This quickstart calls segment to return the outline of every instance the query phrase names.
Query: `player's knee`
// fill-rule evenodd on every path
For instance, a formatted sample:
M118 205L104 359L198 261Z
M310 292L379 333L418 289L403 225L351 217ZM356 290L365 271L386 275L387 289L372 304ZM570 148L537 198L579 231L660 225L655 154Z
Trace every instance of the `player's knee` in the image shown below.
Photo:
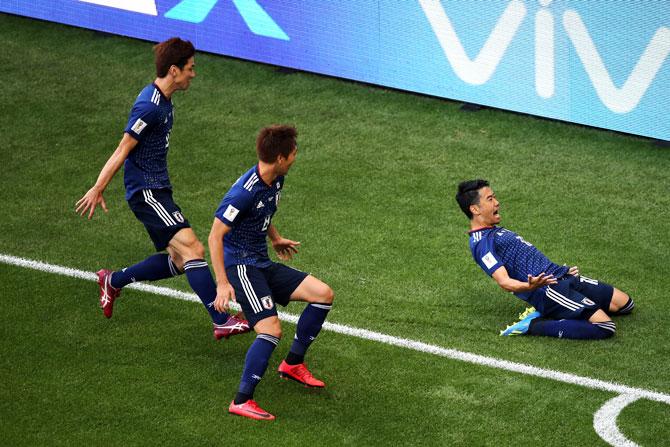
M321 291L319 299L319 302L323 303L332 304L334 300L334 292L328 285L324 285L324 286Z
M195 259L204 259L205 253L204 246L197 239L192 242L186 247L185 253L183 253L183 258L187 261Z
M193 245L192 247L193 253L199 259L204 259L205 255L205 250L203 245L200 241L196 241Z
M254 331L258 334L266 334L271 335L281 340L282 335L282 331L280 322L277 316L266 318L256 323L254 327Z
M280 326L276 327L278 328L272 328L269 330L264 331L264 333L271 335L277 338L277 339L281 339L283 334Z
M628 303L630 299L630 296L624 292L614 287L612 298L610 304L610 312L617 312L623 309Z
M614 322L610 320L611 321L606 321L593 323L593 325L597 327L599 331L600 336L596 338L604 339L612 337L616 334L616 326Z
M280 340L282 336L282 332L280 328L279 330L275 331L271 330L266 330L262 332L258 332L259 335L264 334L270 335L277 338L279 340Z
M615 309L612 310L612 313L616 315L624 315L629 314L634 310L635 304L632 298L629 295L621 293L625 296L625 301L619 302Z
M182 256L180 255L175 251L168 250L170 257L171 261L180 273L184 273L184 264L185 262Z

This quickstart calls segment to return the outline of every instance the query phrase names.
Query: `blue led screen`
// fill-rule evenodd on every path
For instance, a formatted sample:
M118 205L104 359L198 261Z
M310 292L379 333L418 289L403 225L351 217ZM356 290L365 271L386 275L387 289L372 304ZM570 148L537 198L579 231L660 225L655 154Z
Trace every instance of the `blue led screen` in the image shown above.
M661 0L258 0L0 0L1 11L154 41L177 35L192 41L201 50L401 89L661 139L670 139L670 2Z

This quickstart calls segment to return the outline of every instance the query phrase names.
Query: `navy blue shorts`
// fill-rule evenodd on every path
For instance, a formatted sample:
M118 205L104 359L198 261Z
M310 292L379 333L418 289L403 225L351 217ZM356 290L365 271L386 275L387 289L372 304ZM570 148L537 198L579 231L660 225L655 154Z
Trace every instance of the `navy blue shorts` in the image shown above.
M555 319L569 319L588 320L597 310L601 309L608 313L614 289L611 285L583 276L566 275L555 284L537 290L535 299L539 298L541 305L537 309L543 317Z
M162 251L166 249L170 241L178 231L184 228L190 228L189 222L184 218L178 205L173 201L171 189L147 189L135 193L128 201L129 206L139 221L143 223L157 251Z
M309 274L282 264L273 262L269 267L263 268L246 265L234 265L226 268L227 277L234 289L237 302L239 303L251 327L254 327L256 323L268 317L277 315L276 304L285 306L289 303L291 295Z

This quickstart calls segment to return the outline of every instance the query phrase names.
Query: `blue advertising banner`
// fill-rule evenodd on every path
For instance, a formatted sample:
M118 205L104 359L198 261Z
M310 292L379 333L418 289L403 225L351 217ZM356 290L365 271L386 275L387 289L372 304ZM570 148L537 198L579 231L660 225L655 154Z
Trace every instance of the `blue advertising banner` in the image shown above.
M200 50L458 100L661 139L670 141L670 2L663 0L270 0L0 0L0 11L159 42L175 35L191 40Z

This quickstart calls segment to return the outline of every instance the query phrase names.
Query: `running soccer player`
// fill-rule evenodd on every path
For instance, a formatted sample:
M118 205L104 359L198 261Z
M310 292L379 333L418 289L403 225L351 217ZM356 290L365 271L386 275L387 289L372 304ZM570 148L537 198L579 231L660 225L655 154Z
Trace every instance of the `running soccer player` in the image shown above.
M501 331L501 335L539 335L575 339L603 339L615 335L616 327L609 315L629 314L635 305L630 296L618 289L597 280L580 276L578 268L557 265L531 244L515 233L498 225L501 220L499 210L500 204L486 180L469 180L459 184L456 199L461 209L470 220L469 243L472 255L477 264L503 288L533 306L520 315L520 321Z
M168 177L167 156L174 115L171 99L175 91L186 90L195 76L194 61L195 49L191 43L175 37L154 46L157 78L140 92L133 106L121 141L102 169L95 184L76 204L76 212L91 219L98 204L107 213L103 192L123 164L124 168L125 197L134 214L144 225L158 253L137 264L114 272L104 269L97 272L100 292L100 305L105 317L111 318L115 301L123 287L134 281L154 281L186 273L188 282L204 304L212 319L214 336L218 339L250 331L249 324L245 320L214 310L213 303L216 293L216 287L204 255L203 247L172 197L172 186Z
M217 282L217 295L213 307L224 312L232 299L238 301L257 336L248 350L238 392L228 408L230 413L261 420L273 420L275 416L260 408L253 398L254 391L267 368L270 356L283 335L275 304L285 306L291 301L308 302L298 321L294 340L287 356L281 363L278 370L281 377L294 380L308 387L323 388L324 382L313 377L304 362L305 353L320 331L333 302L334 293L328 285L311 275L272 261L268 258L267 237L281 260L291 260L301 243L282 237L271 221L280 201L285 176L295 160L297 151L296 138L298 133L294 127L274 125L262 129L257 136L256 145L259 162L239 178L226 194L217 210L208 240L213 267Z

